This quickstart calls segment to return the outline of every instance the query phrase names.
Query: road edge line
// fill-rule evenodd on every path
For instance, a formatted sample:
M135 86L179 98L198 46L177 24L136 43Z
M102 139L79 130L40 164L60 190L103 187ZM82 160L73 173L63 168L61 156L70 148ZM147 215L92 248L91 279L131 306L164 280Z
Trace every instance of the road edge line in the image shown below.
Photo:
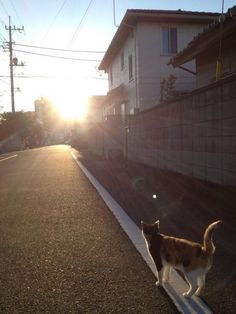
M2 159L0 159L0 162L6 161L6 160L19 156L16 154Z

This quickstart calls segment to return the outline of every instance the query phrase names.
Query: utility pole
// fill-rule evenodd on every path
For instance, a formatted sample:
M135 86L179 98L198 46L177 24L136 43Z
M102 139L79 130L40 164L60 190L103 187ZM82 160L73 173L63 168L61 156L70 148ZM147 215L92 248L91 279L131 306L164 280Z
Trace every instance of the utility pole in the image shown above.
M11 24L11 18L9 15L9 27L5 26L5 29L9 31L9 47L10 65L9 63L10 69L10 78L11 94L11 98L12 112L15 112L15 107L14 88L14 79L13 70L13 66L17 66L17 58L13 58L12 39L12 31L19 31L19 32L24 30L24 26L23 26L20 28L12 27Z

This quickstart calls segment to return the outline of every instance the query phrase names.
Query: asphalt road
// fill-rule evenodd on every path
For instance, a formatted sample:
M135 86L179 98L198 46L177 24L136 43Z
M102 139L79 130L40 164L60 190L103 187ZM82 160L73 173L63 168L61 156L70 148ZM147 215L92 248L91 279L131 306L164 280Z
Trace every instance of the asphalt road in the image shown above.
M44 148L29 150L8 155L0 155L0 313L137 313L177 313L163 290L155 287L155 278L116 221L100 197L73 160L68 146L53 146Z

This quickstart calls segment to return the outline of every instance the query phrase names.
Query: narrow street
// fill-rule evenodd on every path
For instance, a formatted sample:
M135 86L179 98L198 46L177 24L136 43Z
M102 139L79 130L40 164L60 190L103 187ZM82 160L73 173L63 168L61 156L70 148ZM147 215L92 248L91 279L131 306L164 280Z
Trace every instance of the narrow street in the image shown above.
M163 290L155 288L155 278L133 246L130 241L91 184L75 163L67 146L53 146L44 148L29 150L0 156L0 293L0 313L144 313L177 313Z

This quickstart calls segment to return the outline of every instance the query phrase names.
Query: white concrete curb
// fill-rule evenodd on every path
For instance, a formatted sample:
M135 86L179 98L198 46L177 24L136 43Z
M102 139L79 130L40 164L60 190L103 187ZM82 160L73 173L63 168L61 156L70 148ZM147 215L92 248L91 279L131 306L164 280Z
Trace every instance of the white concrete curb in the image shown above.
M75 154L71 152L73 158L84 173L96 189L106 204L115 216L119 223L143 258L154 274L156 276L155 266L150 257L147 251L146 245L142 236L140 230L137 226L120 206L112 197L109 193L98 181L85 167L77 158ZM194 297L187 299L182 296L182 293L187 290L188 285L176 271L172 269L170 277L170 283L163 286L163 287L172 300L178 310L182 313L186 314L193 313L202 314L204 313L209 314L213 313L200 298Z
M14 158L18 156L17 154L4 158L0 159L0 163L1 162L8 160L12 158Z

